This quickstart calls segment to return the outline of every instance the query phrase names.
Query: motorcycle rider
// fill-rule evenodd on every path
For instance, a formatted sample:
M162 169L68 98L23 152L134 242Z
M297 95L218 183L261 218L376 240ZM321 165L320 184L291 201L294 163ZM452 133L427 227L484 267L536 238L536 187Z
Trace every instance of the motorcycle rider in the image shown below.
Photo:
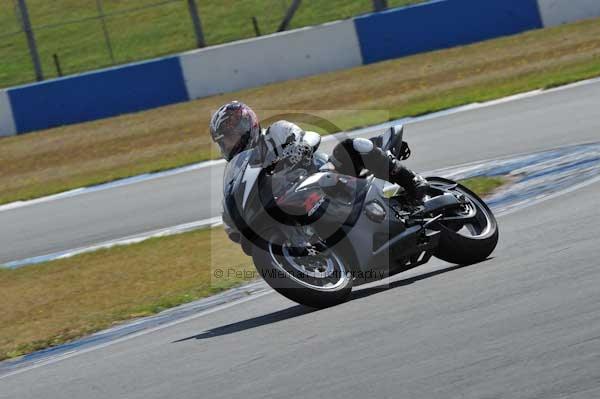
M219 146L224 159L231 161L237 154L261 144L262 148L263 166L270 165L287 158L293 164L299 162L303 157L312 156L312 149L302 143L303 130L295 124L285 121L278 121L262 132L258 118L253 110L242 102L234 101L222 106L212 117L209 125L212 138ZM410 199L417 203L421 202L428 188L428 184L426 180L405 167L396 157L383 151L376 144L380 145L381 137L375 137L371 139L357 138L343 140L335 146L330 161L339 173L358 176L364 168L376 177L399 185L405 189ZM228 234L235 242L237 237L232 236L233 231L225 223Z

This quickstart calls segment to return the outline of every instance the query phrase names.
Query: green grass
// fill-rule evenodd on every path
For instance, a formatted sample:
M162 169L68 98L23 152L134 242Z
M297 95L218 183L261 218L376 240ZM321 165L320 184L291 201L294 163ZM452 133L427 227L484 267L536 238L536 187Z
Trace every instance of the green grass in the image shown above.
M227 239L221 227L195 231L172 236L152 239L136 244L111 248L14 270L0 269L0 300L4 309L0 314L0 360L20 356L34 351L61 344L106 328L123 321L138 317L148 316L169 308L217 293L257 277L251 259L244 255L238 246ZM480 194L484 194L503 183L502 179L482 177L464 183ZM219 270L224 270L223 276L215 273Z
M44 73L47 78L57 76L52 55L59 54L64 74L70 74L112 65L99 19L55 26L62 23L98 15L95 0L27 0L31 20L36 37ZM159 7L144 8L161 1L153 0L103 0L104 13L108 15L134 8L139 10L128 13L115 15L105 19L115 56L115 63L119 64L189 50L196 46L186 0L175 0ZM197 0L207 45L213 45L255 36L250 17L257 16L263 34L271 33L276 30L290 1L286 0ZM24 33L6 35L20 30L14 6L14 0L0 0L0 87L10 86L35 80ZM291 28L313 25L366 13L372 10L372 0L306 0L301 5L291 24ZM391 7L415 3L422 0L390 0Z
M500 187L507 183L507 179L504 177L476 177L474 178L466 179L459 182L474 192L481 196L486 196L492 193Z

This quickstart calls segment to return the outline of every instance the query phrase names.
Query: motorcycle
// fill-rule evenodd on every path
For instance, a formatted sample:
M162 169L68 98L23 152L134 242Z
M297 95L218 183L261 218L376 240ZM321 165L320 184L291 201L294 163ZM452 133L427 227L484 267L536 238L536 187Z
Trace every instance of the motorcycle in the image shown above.
M226 171L224 189L224 218L240 232L240 242L245 253L251 256L258 272L273 289L293 301L313 308L323 308L342 303L349 298L353 286L382 279L427 263L433 256L454 264L473 264L487 259L496 247L499 235L497 222L492 212L481 198L459 183L440 177L427 177L430 187L424 201L416 205L409 199L403 189L366 173L358 177L339 174L332 168L326 155L318 152L320 136L307 134L306 139L314 149L314 157L300 166L282 171L253 165L253 150L244 151L231 161ZM411 155L407 144L403 140L403 126L390 127L379 139L379 147L403 159Z

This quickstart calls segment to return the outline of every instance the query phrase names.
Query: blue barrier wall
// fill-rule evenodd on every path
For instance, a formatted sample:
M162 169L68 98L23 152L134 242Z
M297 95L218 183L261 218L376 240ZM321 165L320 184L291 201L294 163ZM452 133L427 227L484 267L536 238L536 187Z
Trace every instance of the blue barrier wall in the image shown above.
M600 16L600 0L435 0L428 3L371 14L345 21L337 22L231 43L160 59L117 67L4 90L0 90L0 136L11 135L52 127L88 121L152 108L218 93L385 60L428 51L462 45L543 27L574 21L583 18ZM270 55L276 62L263 63L264 54Z
M527 30L543 27L536 0L442 0L355 18L355 22L364 63L366 64L413 54L451 47L517 33Z
M22 133L40 129L94 120L126 113L134 112L189 100L179 59L178 57L169 57L70 77L13 88L7 91L12 108L17 132Z

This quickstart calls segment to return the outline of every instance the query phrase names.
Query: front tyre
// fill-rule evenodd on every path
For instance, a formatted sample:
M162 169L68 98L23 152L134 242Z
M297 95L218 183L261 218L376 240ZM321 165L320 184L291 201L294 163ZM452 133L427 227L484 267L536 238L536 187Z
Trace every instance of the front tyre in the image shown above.
M434 255L440 259L452 263L464 265L473 264L486 260L494 250L497 244L499 237L498 225L495 217L485 202L477 195L462 185L450 180L437 177L428 178L431 187L449 191L464 198L465 203L459 210L443 215L438 224L440 228L440 243Z
M303 305L315 308L325 308L345 302L350 296L352 288L352 277L343 260L333 251L328 249L310 256L296 257L292 256L290 248L285 245L276 245L277 240L273 239L263 248L254 247L252 255L255 266L257 270L268 284L279 293L291 300Z

